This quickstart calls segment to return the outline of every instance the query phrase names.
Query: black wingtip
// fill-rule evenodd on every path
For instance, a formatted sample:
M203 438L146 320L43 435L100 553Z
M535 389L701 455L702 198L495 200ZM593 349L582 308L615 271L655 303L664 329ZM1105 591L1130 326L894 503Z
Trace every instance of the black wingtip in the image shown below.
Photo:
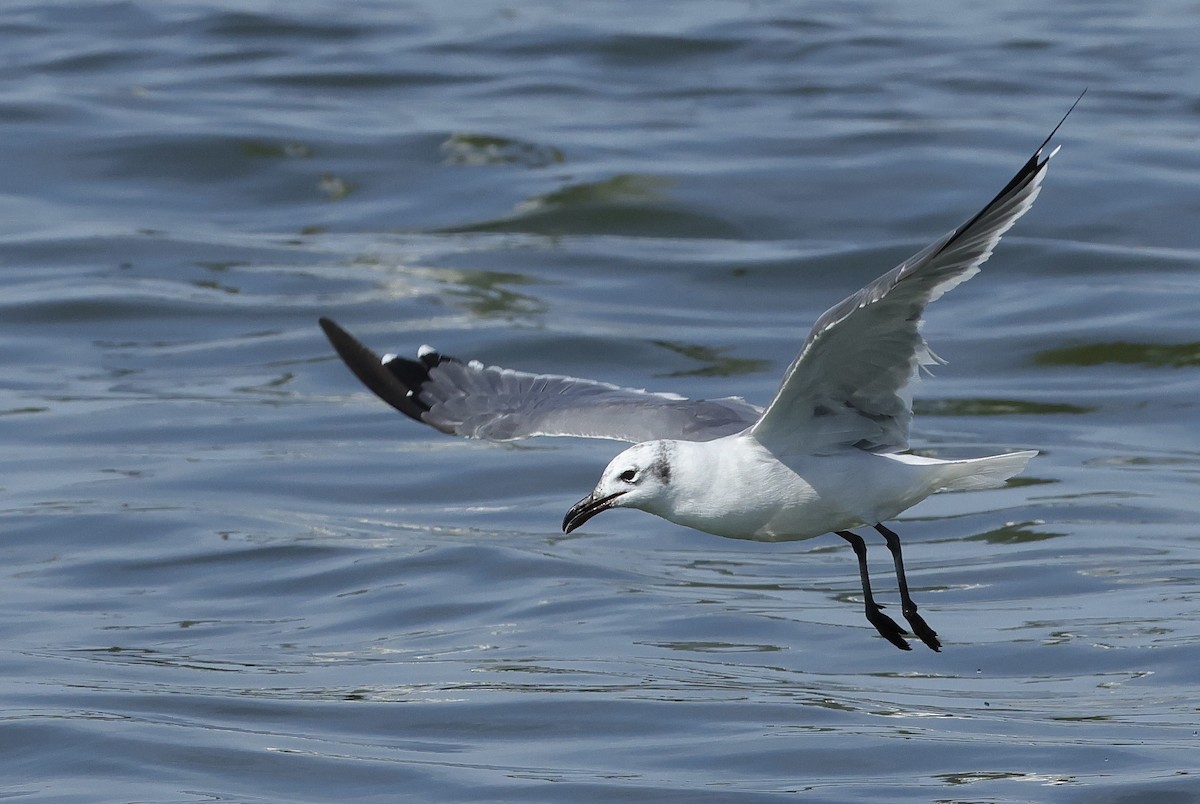
M995 197L967 222L958 228L957 233L965 231L981 218L997 203L1014 191L1030 182L1043 170L1053 153L1044 156L1044 150L1069 116L1086 94L1086 87L1076 99L1050 133L1042 142L1021 168Z
M1076 107L1082 100L1089 88L1085 87L1060 120L1050 133L1041 144L1035 152L1035 158L1048 145L1063 124Z
M428 367L416 361L397 360L384 364L379 356L328 317L319 317L318 322L336 352L355 375L366 387L394 408L414 420L423 421L422 414L429 408L418 400L416 392L428 377ZM391 365L398 362L403 363L399 367ZM405 374L403 380L398 374ZM394 370L401 367L400 373Z

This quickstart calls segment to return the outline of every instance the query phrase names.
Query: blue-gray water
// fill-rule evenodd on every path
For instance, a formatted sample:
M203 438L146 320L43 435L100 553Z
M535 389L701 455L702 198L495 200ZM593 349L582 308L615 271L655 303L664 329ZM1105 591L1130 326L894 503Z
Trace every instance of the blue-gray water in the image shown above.
M1200 17L1193 2L1099 3L799 3L74 2L6 4L0 14L0 143L0 467L0 795L70 801L915 801L1181 802L1200 799L1200 326ZM739 394L764 403L816 314L974 212L1006 182L1085 85L1090 91L1064 127L1043 195L978 276L931 307L925 334L948 364L920 386L914 445L943 456L1037 447L1043 453L1005 490L936 496L899 519L914 595L947 644L943 653L893 650L863 620L854 556L836 536L776 546L721 540L633 512L610 512L565 539L557 526L619 445L563 439L499 445L452 440L404 419L367 394L333 355L315 320L329 314L379 349L407 352L426 342L466 358L703 396ZM872 553L880 595L895 600L883 545Z

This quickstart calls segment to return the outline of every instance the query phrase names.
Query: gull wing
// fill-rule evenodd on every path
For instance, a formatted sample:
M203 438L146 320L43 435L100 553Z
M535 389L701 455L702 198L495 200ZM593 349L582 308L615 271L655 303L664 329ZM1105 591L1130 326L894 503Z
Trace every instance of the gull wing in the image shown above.
M750 432L773 451L819 453L851 445L876 452L894 452L906 449L912 413L910 386L921 368L941 362L918 333L924 306L977 273L1003 235L1030 208L1039 193L1051 154L1042 153L1075 105L1006 186L974 217L822 314L810 332L799 355L788 368L776 396Z
M654 393L568 376L527 373L455 359L422 346L415 361L388 355L381 358L329 318L321 318L319 323L340 357L370 390L405 415L448 434L499 441L538 436L575 436L617 440L633 443L660 438L705 441L743 431L759 419L762 409L737 398L691 400L672 394Z

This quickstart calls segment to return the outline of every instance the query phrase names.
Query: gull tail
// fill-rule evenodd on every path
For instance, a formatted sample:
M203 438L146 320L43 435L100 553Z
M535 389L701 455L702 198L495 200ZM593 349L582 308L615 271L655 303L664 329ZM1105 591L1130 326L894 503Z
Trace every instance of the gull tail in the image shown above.
M1030 459L1039 453L1035 450L1026 450L1007 454L971 459L939 462L939 490L975 490L1002 487L1006 480L1023 470Z

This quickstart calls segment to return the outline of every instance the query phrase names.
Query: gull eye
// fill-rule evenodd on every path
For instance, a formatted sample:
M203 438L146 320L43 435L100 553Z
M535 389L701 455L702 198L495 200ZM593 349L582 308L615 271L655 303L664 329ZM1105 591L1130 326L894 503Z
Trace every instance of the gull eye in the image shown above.
M637 475L637 471L634 469L627 469L620 474L618 478L627 483L632 483L635 479Z

